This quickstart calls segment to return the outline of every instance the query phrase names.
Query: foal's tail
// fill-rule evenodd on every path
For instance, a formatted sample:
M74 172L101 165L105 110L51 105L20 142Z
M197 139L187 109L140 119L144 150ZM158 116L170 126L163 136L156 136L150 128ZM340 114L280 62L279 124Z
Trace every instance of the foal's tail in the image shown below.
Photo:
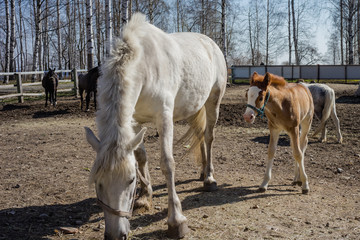
M325 98L325 102L324 107L322 111L322 116L320 120L320 124L315 131L313 135L314 136L316 136L325 126L325 124L329 117L334 107L335 103L335 94L333 90L331 89L330 91L326 91Z
M177 144L186 143L188 143L189 147L189 152L193 152L195 156L198 161L201 161L201 157L197 156L201 154L200 149L201 145L204 141L204 137L206 126L206 109L204 105L196 114L187 119L189 123L190 126L188 130L177 142Z

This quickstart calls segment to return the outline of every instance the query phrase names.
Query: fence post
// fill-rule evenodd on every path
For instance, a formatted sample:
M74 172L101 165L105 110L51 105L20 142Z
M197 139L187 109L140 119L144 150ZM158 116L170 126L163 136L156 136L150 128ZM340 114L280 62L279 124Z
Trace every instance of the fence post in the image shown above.
M76 68L75 70L74 68L71 72L72 76L72 80L74 83L74 92L75 98L78 98L79 96L78 81L78 77Z
M18 102L20 103L24 103L23 90L22 85L21 74L16 73L14 74L17 82L17 92L21 94L22 95L18 97Z

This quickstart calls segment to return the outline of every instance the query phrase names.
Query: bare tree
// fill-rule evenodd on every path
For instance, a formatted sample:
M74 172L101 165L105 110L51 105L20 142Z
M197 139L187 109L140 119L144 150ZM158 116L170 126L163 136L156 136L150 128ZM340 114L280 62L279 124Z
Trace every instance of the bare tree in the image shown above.
M88 68L89 70L93 68L93 36L92 17L92 1L90 0L86 0L86 17L87 41L87 56Z
M62 57L61 59L62 53L62 41L61 36L62 38L61 31L61 24L60 7L60 0L56 0L56 4L57 18L57 45L58 49L57 50L58 64L58 68L61 69L62 69Z
M221 32L222 46L222 50L226 61L227 63L227 48L226 31L226 0L221 0Z
M296 65L298 65L300 64L298 48L298 31L296 21L295 13L294 0L291 0L291 11L292 15L293 31L293 40L294 44L295 56Z
M106 55L108 56L110 53L111 44L112 40L112 11L111 0L106 0L105 5L105 13L106 19L105 17L106 31Z
M9 4L8 0L5 0L5 4L6 20L6 36L5 55L5 72L9 72L10 70L10 64L11 60L10 55L10 21L11 23L9 9ZM9 79L9 78L7 75L4 79L4 83L8 83Z

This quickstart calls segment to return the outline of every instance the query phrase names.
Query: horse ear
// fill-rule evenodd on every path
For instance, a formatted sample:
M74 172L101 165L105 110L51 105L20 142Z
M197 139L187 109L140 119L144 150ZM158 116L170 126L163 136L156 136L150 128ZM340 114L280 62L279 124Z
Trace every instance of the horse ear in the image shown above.
M271 74L267 72L264 78L263 83L264 88L266 89L268 85L269 86L270 85L272 76Z
M88 142L96 152L99 152L100 146L100 142L91 129L87 127L85 127L86 134L86 138Z
M250 81L250 85L253 85L255 81L254 80L258 75L258 74L255 70L251 77Z
M132 151L136 149L140 145L143 140L145 132L146 132L147 128L142 128L141 130L129 144L128 147L129 150Z

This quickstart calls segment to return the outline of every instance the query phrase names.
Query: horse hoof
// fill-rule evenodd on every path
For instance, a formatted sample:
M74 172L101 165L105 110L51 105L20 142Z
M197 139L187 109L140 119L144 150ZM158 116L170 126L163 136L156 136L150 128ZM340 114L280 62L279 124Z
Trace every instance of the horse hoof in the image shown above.
M292 184L294 186L298 185L296 186L302 186L302 182L300 181L293 181Z
M168 225L168 230L167 234L169 238L176 239L184 238L185 236L189 231L189 229L186 222L184 222L179 225L180 226L172 226Z
M137 214L143 213L149 211L152 205L152 201L147 200L147 198L143 197L144 198L140 198L135 201L134 206L134 212Z
M85 111L88 112L90 111L88 107Z
M307 189L302 189L302 194L309 194L309 191L311 190Z
M258 190L258 192L262 193L266 192L267 189L262 187L259 187Z
M212 192L218 190L217 184L216 182L212 182L210 183L204 182L204 191L208 192Z
M204 181L205 177L203 172L202 174L201 172L199 180L202 181Z

